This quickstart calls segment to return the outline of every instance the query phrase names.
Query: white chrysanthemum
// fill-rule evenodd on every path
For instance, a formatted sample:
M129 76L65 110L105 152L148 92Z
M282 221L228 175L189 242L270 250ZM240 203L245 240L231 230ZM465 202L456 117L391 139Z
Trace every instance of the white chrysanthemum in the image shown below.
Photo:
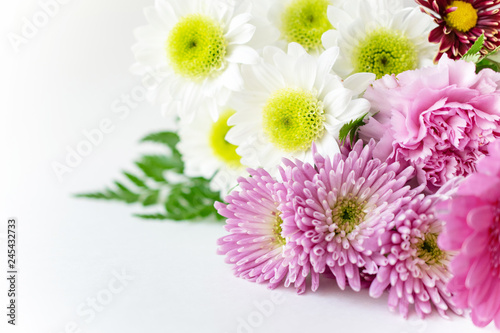
M327 17L327 7L341 0L275 0L267 2L269 7L267 17L273 26L268 30L279 34L279 40L274 44L285 50L288 43L295 42L304 47L309 53L318 54L324 51L321 40L322 34L333 28Z
M378 79L386 74L398 74L406 70L411 70L433 64L432 60L437 51L437 46L429 43L427 39L433 23L431 18L424 14L416 7L403 8L400 2L384 0L349 0L328 8L328 17L334 29L327 31L322 38L324 47L338 46L340 50L339 58L335 65L334 70L343 77L358 72L368 72L375 73Z
M237 185L237 178L248 174L240 161L241 157L236 152L236 146L231 144L224 139L230 127L227 124L227 119L235 113L230 109L221 109L220 116L215 123L207 113L200 113L194 118L192 122L180 122L180 127L179 132L180 140L178 147L185 165L184 173L188 176L193 177L203 177L207 179L211 179L210 186L212 190L221 192L224 197L231 189Z
M235 94L235 100L238 104L236 114L229 119L229 124L235 126L228 131L227 140L238 146L237 152L242 156L242 163L251 167L261 167L274 169L282 157L298 158L304 161L312 161L311 144L315 142L319 153L332 154L339 151L338 138L340 128L346 123L361 116L370 110L369 101L356 97L364 91L370 82L375 78L373 74L361 73L352 76L344 81L330 71L338 55L338 47L330 48L317 57L310 55L299 44L289 43L288 54L276 47L265 48L262 63L251 66L242 66L242 72L245 79L245 90Z
M252 19L250 2L246 0L241 1L229 0L156 0L155 6L146 8L145 12L149 25L136 29L135 34L138 40L133 49L137 62L132 68L133 72L144 76L146 85L151 88L150 99L157 103L165 105L170 110L177 111L180 117L186 120L192 120L197 110L209 112L215 120L219 106L224 105L231 91L239 90L242 86L242 80L239 68L240 64L251 64L256 62L258 58L257 52L247 44L252 40L256 27L249 23Z

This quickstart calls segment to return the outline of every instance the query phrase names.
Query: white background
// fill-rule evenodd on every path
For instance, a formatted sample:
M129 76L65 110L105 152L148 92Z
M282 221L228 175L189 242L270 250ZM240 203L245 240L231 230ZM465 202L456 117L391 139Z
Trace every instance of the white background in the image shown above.
M119 175L121 169L132 169L132 161L139 153L152 148L138 145L137 141L146 133L167 128L169 122L161 116L159 110L146 102L138 103L123 120L114 112L112 106L141 83L128 72L133 59L130 48L134 41L132 30L146 23L141 8L152 4L154 0L69 0L15 52L7 37L10 32L20 35L26 18L31 21L42 9L35 0L0 1L0 238L0 309L0 331L5 332L7 318L5 233L7 217L17 217L19 225L18 327L8 327L8 332L62 333L67 332L238 332L311 332L315 330L330 332L495 332L494 328L478 329L467 319L455 317L446 321L435 314L423 322L412 316L408 321L388 311L385 298L373 300L364 292L341 291L329 280L324 281L317 292L299 296L291 289L268 290L263 286L235 278L221 256L215 255L217 238L224 234L222 225L212 222L189 223L147 222L131 217L141 207L127 207L120 204L74 199L72 194L101 188ZM75 149L85 138L83 132L98 128L101 121L107 117L114 127L81 163L59 181L51 166L53 162L64 163L69 148ZM114 275L124 272L132 279L118 292ZM96 297L107 303L92 315L87 303ZM256 304L264 304L264 311Z

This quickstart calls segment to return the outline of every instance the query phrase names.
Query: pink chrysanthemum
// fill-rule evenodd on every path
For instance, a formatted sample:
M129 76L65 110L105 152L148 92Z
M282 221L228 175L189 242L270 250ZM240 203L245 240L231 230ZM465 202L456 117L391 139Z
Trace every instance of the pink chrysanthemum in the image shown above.
M498 7L500 0L416 0L417 3L422 6L422 11L433 17L438 26L431 31L428 38L431 43L439 43L439 52L436 57L438 61L445 52L451 59L458 59L465 54L480 35L484 33L485 37L485 49L481 51L485 54L494 50L500 45L499 33L500 11Z
M376 274L380 265L386 265L388 260L378 252L376 237L385 232L386 224L394 219L394 213L404 204L410 201L415 192L405 185L408 179L413 173L413 168L409 167L400 172L400 163L387 164L371 157L375 143L373 139L364 149L362 141L358 141L350 152L343 148L342 154L337 154L332 158L324 157L316 152L313 165L299 161L292 162L284 159L284 166L280 170L287 193L287 202L281 204L279 208L282 213L283 223L282 228L283 234L289 241L286 246L294 244L300 245L310 258L314 271L322 273L328 268L335 276L340 289L344 289L347 281L351 288L357 291L361 288L360 269L363 274Z
M441 316L447 317L446 311L450 309L460 315L462 310L456 308L451 302L451 294L446 288L446 284L451 277L448 267L451 254L440 249L437 243L437 238L443 227L443 222L437 219L434 214L435 205L441 198L435 195L426 197L422 194L415 198L398 213L393 227L381 237L381 253L387 256L389 264L380 268L376 278L370 286L370 296L378 298L388 288L390 288L388 304L391 311L396 311L399 307L399 312L403 317L408 318L409 308L412 304L418 316L422 318L431 313L433 305Z
M441 203L438 207L438 217L446 222L444 229L438 240L440 247L449 251L460 251L454 258L451 263L451 270L454 276L448 284L448 288L454 295L453 302L462 309L471 308L471 316L475 325L483 327L494 320L496 327L500 329L500 140L489 145L489 156L483 158L477 165L478 172L468 177L459 187L456 195L451 200Z
M372 103L372 113L378 112L368 123L360 129L360 134L364 139L373 138L379 141L373 156L382 159L387 159L415 167L419 184L426 184L427 193L434 193L449 180L459 176L466 176L475 171L476 163L487 151L486 146L500 135L500 74L488 69L483 70L476 75L474 64L462 60L454 61L444 56L437 66L402 73L396 76L386 76L376 81L367 90L364 97Z
M234 190L225 199L229 204L217 202L215 206L219 213L227 219L225 229L230 233L218 240L218 254L226 255L226 262L233 265L234 275L258 283L268 283L268 287L272 289L277 287L285 279L285 286L294 285L298 293L304 293L306 286L306 278L311 273L313 282L313 291L317 288L318 274L311 271L308 257L304 254L299 245L291 244L285 249L287 241L282 234L282 215L278 208L278 203L284 199L275 188L278 184L265 170L261 169L256 170L248 169L251 177L238 179L240 191Z

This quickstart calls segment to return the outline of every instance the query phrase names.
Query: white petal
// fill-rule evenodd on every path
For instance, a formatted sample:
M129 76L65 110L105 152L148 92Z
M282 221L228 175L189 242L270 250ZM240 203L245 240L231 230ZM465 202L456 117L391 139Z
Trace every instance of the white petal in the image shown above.
M199 102L199 98L203 95L199 85L197 84L184 84L181 89L182 93L178 97L182 99L181 109L180 112L182 113L186 112L187 113L195 112L195 105Z
M339 145L335 137L333 136L328 133L323 136L320 141L316 142L317 152L324 156L333 156L338 153L340 153L340 150Z
M192 0L186 2L191 2L206 3L206 11L210 13L215 17L218 22L222 22L227 25L229 25L229 22L234 13L233 12L234 3L225 3L222 1L211 1L213 0L208 1L204 0L205 1L190 1Z
M262 17L255 17L255 15L250 23L256 26L257 28L252 39L249 43L251 46L257 49L262 49L268 45L275 45L278 40L280 36L280 31L266 20Z
M317 68L316 59L308 54L304 54L304 55L300 57L295 67L295 72L297 76L298 81L298 85L304 89L310 91L312 90L316 79L316 72Z
M376 80L376 75L372 73L357 73L350 76L344 80L344 86L352 91L354 96L358 95L364 92L372 82Z
M251 24L245 24L241 26L227 34L226 37L228 39L228 43L229 45L234 44L244 44L249 42L252 38L255 32L256 28L256 27Z
M258 118L261 116L260 111L261 110L255 110L255 112L248 112L248 110L237 110L237 112L232 116L228 119L228 125L230 126L234 126L240 124L242 124L250 126L250 127L254 125L256 130L259 126L260 122Z
M244 13L239 15L238 15L233 18L232 19L229 25L226 35L231 35L231 33L235 30L239 29L239 28L247 23L251 20L252 16L250 13Z
M166 31L168 30L168 26L164 20L159 15L155 7L148 7L144 8L144 13L148 21L151 25L157 29Z
M297 84L295 82L296 78L295 73L295 68L297 64L297 59L290 56L283 52L276 52L273 57L271 61L280 71L285 77L285 81L292 80L294 81L293 84Z
M182 17L190 13L191 13L195 12L195 8L193 8L193 3L197 2L196 1L176 0L168 0L169 3L178 17ZM163 2L166 0L155 0L158 2ZM159 4L156 5L159 6Z
M322 38L321 36L322 43L324 48L327 49L334 46L337 46L339 37L339 35L338 31L332 29L323 33Z
M351 100L351 91L345 88L341 88L330 92L326 96L323 101L326 109L327 109L329 114L335 117L339 117L344 111L347 106Z
M286 53L281 49L277 47L273 46L265 46L262 52L262 57L264 61L264 62L271 63L276 63L275 58L276 60L276 57L281 55L285 57L286 57Z
M323 73L327 74L331 71L333 66L337 60L339 53L339 48L337 47L332 47L327 49L320 55L320 56L318 60L318 73Z
M338 136L340 128L344 125L344 122L339 121L337 118L330 115L326 115L327 120L325 124L325 128L330 135L333 136Z
M254 76L261 85L270 93L274 92L278 88L285 87L285 82L281 73L274 67L265 63L261 63L263 64L257 65L252 67Z
M216 97L212 96L216 102L216 104L220 107L218 108L227 106L228 101L231 95L234 90L228 88L224 86L225 87L221 87L215 96ZM238 72L238 76L239 78L241 77Z
M429 33L429 28L433 23L432 18L428 17L422 14L418 8L414 8L408 16L405 21L407 26L405 30L408 37L412 39L414 38L418 38L422 36L427 36Z
M354 71L353 65L352 65L351 61L351 57L346 55L343 55L337 59L333 67L333 71L342 77L346 77Z
M280 161L282 156L285 154L279 150L271 143L267 142L266 144L256 145L251 147L254 151L258 152L258 158L259 166L269 166L269 170L270 174L275 173L274 167L278 165ZM251 151L250 147L247 147L247 150Z
M297 58L306 53L307 53L305 49L299 44L294 42L288 44L288 50L287 54L294 57L298 57Z
M136 60L140 62L145 65L147 65L150 67L155 68L159 65L166 63L166 56L161 50L154 48L144 48L140 45L137 44L132 47Z
M219 116L219 109L215 98L211 99L207 99L207 104L208 110L210 114L212 120L215 122L218 120Z
M161 0L160 1L156 1L155 6L159 16L160 16L167 26L168 30L169 29L175 25L179 18L171 4L167 1Z
M259 56L257 52L253 48L243 45L232 47L228 48L229 54L225 57L227 61L234 63L247 64L255 64L259 61Z
M342 25L345 25L350 24L348 23L354 19L349 15L349 13L340 8L336 6L333 6L329 5L327 11L327 16L329 20L333 27L337 28ZM350 2L356 2L354 1L347 1Z
M235 13L235 16L241 13L247 13L251 12L254 4L249 0L237 0L239 1L234 1L236 5L235 10L233 16Z
M359 98L354 100L349 103L349 105L345 108L343 113L339 115L337 115L337 119L338 119L345 122L358 118L369 111L371 106L367 99L361 98Z
M239 66L235 63L229 63L228 66L221 75L220 79L223 85L229 89L234 91L238 91L242 90L243 86L243 80L240 73Z

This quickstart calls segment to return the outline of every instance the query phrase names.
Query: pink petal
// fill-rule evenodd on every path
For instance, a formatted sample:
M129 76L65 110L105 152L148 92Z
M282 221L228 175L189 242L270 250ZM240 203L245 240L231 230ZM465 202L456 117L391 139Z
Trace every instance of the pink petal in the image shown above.
M474 174L461 184L460 189L460 194L465 196L469 195L474 196L478 196L487 201L494 203L497 201L500 196L500 179L490 177L483 174L477 173Z
M478 257L471 267L467 275L465 282L465 286L470 289L482 284L485 279L488 278L489 270L489 255L488 258L482 257Z
M488 205L489 206L482 206L472 209L467 216L467 223L469 226L477 231L482 231L490 227L494 221L496 217L495 212L493 207Z
M476 232L464 241L462 248L463 252L468 256L471 257L488 254L486 251L488 244L488 233L484 232Z

